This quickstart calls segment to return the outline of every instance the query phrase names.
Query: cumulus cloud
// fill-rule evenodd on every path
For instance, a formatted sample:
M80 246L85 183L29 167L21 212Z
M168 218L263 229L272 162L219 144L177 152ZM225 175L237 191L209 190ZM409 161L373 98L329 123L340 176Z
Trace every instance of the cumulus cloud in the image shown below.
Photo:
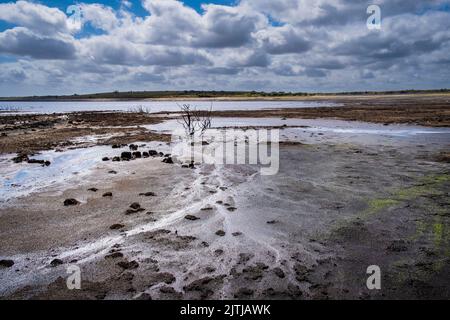
M66 32L68 31L66 15L58 9L47 7L47 6L25 1L18 1L14 3L4 3L0 4L0 19L8 22L14 24L31 29L35 32L45 34L52 34L60 32Z
M61 38L54 38L46 36L37 35L25 28L21 27L15 27L17 28L10 29L0 33L0 52L22 56L26 56L38 59L73 59L75 56L75 47L72 42L64 40Z
M2 71L0 94L10 93L12 86L5 86L8 78L20 91L20 82L35 90L34 82L43 84L39 90L79 90L138 89L148 84L157 89L209 89L224 90L249 89L299 91L305 90L324 91L362 89L375 90L417 87L446 87L450 76L450 16L448 0L409 1L397 0L378 0L372 1L381 6L382 30L367 30L367 3L354 0L250 0L230 1L230 5L204 4L198 12L181 1L167 0L119 1L117 10L99 1L96 3L79 3L82 13L81 29L74 31L65 12L52 6L52 2L20 1L0 4L0 19L12 25L0 33L0 62ZM131 11L139 5L148 13L138 17ZM90 34L88 26L92 26L97 31ZM1 56L8 56L7 63L1 61Z

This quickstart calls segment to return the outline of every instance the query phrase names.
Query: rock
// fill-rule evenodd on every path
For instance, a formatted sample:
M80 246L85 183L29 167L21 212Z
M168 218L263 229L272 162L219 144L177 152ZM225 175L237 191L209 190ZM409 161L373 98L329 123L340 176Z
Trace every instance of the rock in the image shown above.
M214 252L214 254L216 257L222 255L224 252L224 250L220 249L216 249Z
M120 157L116 156L114 157L113 157L112 161L115 162L121 161Z
M277 267L273 269L273 271L275 274L276 275L280 278L284 278L285 277L285 273L284 272L281 268Z
M136 151L132 153L132 156L135 158L141 158L142 156L141 152L137 151Z
M141 208L140 204L136 202L135 202L131 204L130 207L131 208L136 210Z
M51 266L54 267L58 266L59 265L63 264L63 261L60 259L53 259L50 263Z
M29 159L27 162L31 164L43 164L46 162L43 160L33 159Z
M124 256L122 252L114 252L105 256L105 259L111 259L122 258Z
M243 234L240 232L233 232L232 235L235 236L239 236Z
M113 145L112 146L113 149L121 148L121 145L115 144Z
M148 158L150 156L148 152L144 151L142 154L143 158Z
M119 157L123 160L130 160L132 157L132 153L127 151L121 153L121 157Z
M138 149L138 145L132 144L129 145L130 150L135 151Z
M173 161L171 157L167 157L166 159L165 157L162 161L162 162L170 164L173 164Z
M199 219L199 218L193 215L186 215L184 218L188 220L190 220L194 221Z
M236 208L231 206L227 208L228 211L233 212L238 209Z
M103 157L102 160L103 161L108 161L111 159L107 157Z
M152 192L148 192L144 193L139 193L139 196L156 196L156 194Z
M200 209L202 211L209 211L214 209L210 206L207 206Z
M116 230L121 229L125 227L123 224L114 224L109 227L111 230Z
M274 224L278 222L277 220L271 220L266 222L268 224Z
M88 191L96 192L99 190L96 188L89 188Z
M24 161L28 161L28 155L24 154L19 154L11 160L15 163L20 163Z
M135 269L139 267L139 266L138 262L134 261L122 261L117 263L118 266L122 268L127 270L130 269Z
M125 215L129 215L134 214L140 212L137 210L132 209L128 209L125 211Z
M46 160L44 163L45 166L48 166L52 163L50 161Z
M225 231L221 230L217 230L215 234L219 236L225 236L226 232L225 234Z
M155 150L149 150L148 153L150 156L157 156L158 154L159 153Z
M112 197L113 196L112 192L107 192L103 194L102 197Z
M113 170L108 171L109 174L117 174L117 172Z
M6 259L2 259L4 260L0 260L0 267L7 268L9 268L13 266L14 265L14 261L12 260Z
M64 202L64 206L67 206L78 205L80 202L75 199L71 198L67 199Z
M161 157L165 156L164 155L164 153L160 152L157 154Z

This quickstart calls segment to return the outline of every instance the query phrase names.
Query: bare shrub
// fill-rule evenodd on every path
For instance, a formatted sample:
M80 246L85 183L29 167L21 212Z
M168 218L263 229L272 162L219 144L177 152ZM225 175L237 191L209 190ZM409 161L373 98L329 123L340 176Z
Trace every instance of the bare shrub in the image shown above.
M194 136L198 131L202 136L206 130L211 127L211 122L212 104L209 110L198 110L194 107L189 104L183 104L182 106L178 105L181 110L181 118L178 122L182 125L188 136Z

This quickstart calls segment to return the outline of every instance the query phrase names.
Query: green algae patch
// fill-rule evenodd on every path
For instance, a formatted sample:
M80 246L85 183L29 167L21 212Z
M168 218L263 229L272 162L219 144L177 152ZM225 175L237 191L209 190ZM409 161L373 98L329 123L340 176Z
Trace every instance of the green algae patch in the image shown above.
M374 212L379 211L386 208L397 205L401 202L398 201L393 199L385 198L387 199L374 199L369 201L368 204L369 208L367 210L371 212Z
M445 192L439 188L444 184L450 181L450 176L447 172L443 174L426 176L420 179L418 184L414 185L414 186L402 188L391 191L391 196L386 198L379 198L368 200L368 208L363 212L363 216L367 216L400 204L405 201L411 200L423 196L436 196L443 195Z

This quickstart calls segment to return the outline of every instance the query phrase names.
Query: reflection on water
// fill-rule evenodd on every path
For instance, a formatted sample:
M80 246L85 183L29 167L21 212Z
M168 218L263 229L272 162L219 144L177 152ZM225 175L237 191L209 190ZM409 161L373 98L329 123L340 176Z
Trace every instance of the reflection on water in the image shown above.
M307 132L327 132L347 134L367 134L396 136L407 136L425 134L450 134L450 128L432 128L419 126L403 125L387 125L363 122L326 119L292 119L270 118L234 118L220 117L212 119L212 128L233 127L256 127L260 126L267 127L273 126L280 127L284 126L291 127L298 127ZM179 121L174 119L163 122L158 124L146 126L148 129L165 132L171 132L181 127Z

